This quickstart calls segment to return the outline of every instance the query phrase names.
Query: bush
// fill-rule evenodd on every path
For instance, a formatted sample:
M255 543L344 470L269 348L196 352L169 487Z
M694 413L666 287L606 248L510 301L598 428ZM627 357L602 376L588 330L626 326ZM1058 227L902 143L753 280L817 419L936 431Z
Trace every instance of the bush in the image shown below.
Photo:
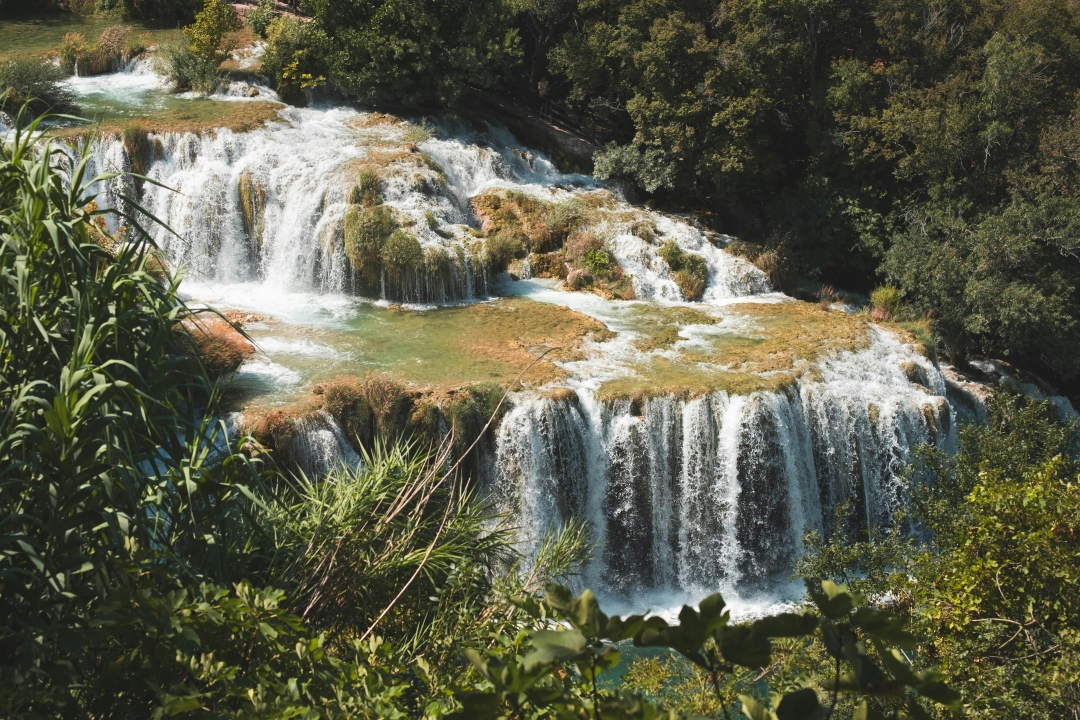
M0 62L0 95L0 107L14 116L25 103L29 112L29 117L24 116L24 121L48 111L65 113L77 111L74 101L74 93L63 84L64 75L61 69L48 60L40 58L18 58Z
M586 253L583 261L584 267L594 274L601 275L609 273L615 265L615 263L610 253L606 249L600 248L590 248Z
M128 41L132 30L130 26L116 25L106 28L102 33L99 40L100 46L109 59L111 69L119 69L127 58L128 46Z
M275 18L267 28L267 46L263 55L263 73L270 78L275 89L285 101L299 104L306 100L303 91L316 87L326 79L317 73L317 67L313 62L305 27L297 18L291 16Z
M213 60L198 57L187 42L180 41L163 44L156 53L154 61L155 71L169 81L174 91L192 90L207 94L216 90L221 80L218 63Z
M485 239L483 258L486 271L491 275L505 271L512 260L524 255L524 248L518 239L509 235L501 234Z
M276 18L276 0L259 0L258 6L254 9L248 11L246 17L247 23L256 34L261 37L266 38L268 26Z
M885 320L898 316L899 313L903 306L903 292L895 286L891 285L886 285L875 288L870 295L871 306L876 310L880 310Z
M696 301L700 299L707 283L708 275L707 267L702 257L698 255L684 252L674 241L669 241L660 249L660 254L671 270L673 279L679 287L685 300Z

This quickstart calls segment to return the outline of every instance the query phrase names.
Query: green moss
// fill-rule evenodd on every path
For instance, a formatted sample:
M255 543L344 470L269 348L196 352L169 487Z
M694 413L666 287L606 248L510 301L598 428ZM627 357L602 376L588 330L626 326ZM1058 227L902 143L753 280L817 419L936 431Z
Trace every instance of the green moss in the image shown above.
M241 209L241 217L245 232L261 248L263 240L263 211L265 207L266 197L265 189L250 171L245 170L239 177L238 191Z
M379 257L390 281L399 285L409 274L422 270L424 265L424 254L422 246L415 236L398 228L387 238L380 251Z
M146 175L153 158L153 147L149 139L149 128L140 121L134 121L123 128L122 135L122 140L133 172L139 175ZM140 191L143 181L136 178L136 184Z
M358 174L358 183L353 189L350 196L350 203L358 204L368 208L378 205L383 202L380 177L371 167L363 167Z
M473 207L482 220L485 234L489 237L504 235L516 238L529 252L544 253L561 248L571 231L585 222L587 206L581 200L574 200L558 203L550 203L520 192L503 190L485 193L472 199Z
M344 232L345 251L354 271L361 280L367 284L368 290L378 288L381 270L383 247L396 230L396 224L389 208L383 205L368 208L361 205L351 205L345 213Z

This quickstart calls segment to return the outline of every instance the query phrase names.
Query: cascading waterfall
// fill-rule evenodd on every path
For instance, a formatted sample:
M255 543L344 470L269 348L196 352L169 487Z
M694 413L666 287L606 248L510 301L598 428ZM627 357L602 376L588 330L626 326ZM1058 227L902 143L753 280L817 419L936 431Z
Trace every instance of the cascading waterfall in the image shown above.
M576 517L587 521L599 549L584 578L586 584L627 600L653 593L693 594L770 587L786 579L807 530L832 531L836 508L847 501L853 507L853 530L888 523L905 500L900 474L917 444L951 445L960 405L935 365L887 332L875 328L869 348L819 358L812 371L779 390L742 395L719 392L693 397L663 394L641 400L600 400L600 377L574 368L564 386L516 393L481 466L487 493L516 521L521 549L528 555L546 531ZM468 199L493 188L511 188L553 202L598 188L592 177L560 174L545 157L516 149L512 138L496 129L482 135L453 127L412 147L403 140L401 125L370 123L366 114L343 108L320 110L287 108L281 122L249 133L152 134L153 158L148 174L165 188L145 183L140 203L169 228L149 226L167 258L209 288L258 286L257 297L337 297L360 292L344 244L344 224L359 166L387 148L425 161L383 178L381 198L422 245L424 265L391 281L383 272L376 295L391 302L442 303L484 296L492 289L472 230L479 225ZM649 212L658 242L643 241L627 224L608 226L608 248L633 282L635 297L662 305L682 302L682 295L657 247L670 240L703 258L708 271L704 306L773 290L765 273L722 250L725 240L675 218ZM311 475L360 462L333 416L321 411L299 420L288 453ZM113 137L91 143L89 173L132 169L122 139ZM101 206L122 208L137 188L122 176L97 187ZM582 310L599 298L563 301ZM251 88L236 86L234 94L242 98ZM288 371L270 362L267 373Z
M942 399L946 384L933 364L883 332L877 332L869 349L822 360L817 375L778 391L739 396L721 392L690 399L662 396L635 403L620 401L598 405L589 389L580 388L570 396L522 398L501 423L498 439L498 473L492 492L522 523L522 547L527 551L545 531L575 517L587 519L601 551L586 576L591 585L626 597L658 589L702 594L720 589L765 588L789 574L806 530L831 531L836 507L846 501L853 504L856 528L887 524L904 500L900 474L916 444L931 442L947 447L953 442L954 412ZM926 387L910 382L900 363L916 363L928 381Z
M481 243L467 231L477 223L468 199L487 190L506 186L551 200L598 188L588 176L560 174L545 157L517 150L512 137L496 128L482 137L457 128L449 139L431 138L417 146L406 143L401 126L364 127L365 114L342 108L321 111L289 108L281 112L282 122L244 134L221 129L212 134L172 133L152 134L153 160L147 174L161 186L148 183L142 189L141 204L168 227L147 223L169 261L186 269L190 276L218 284L257 282L275 290L362 294L346 254L344 235L345 217L358 166L404 149L425 161L405 171L386 172L382 179L382 197L408 232L419 240L424 257L422 265L392 278L384 271L377 287L366 290L390 302L443 303L487 296L490 279L482 263ZM768 278L754 266L717 248L704 233L686 223L654 213L658 236L704 258L709 273L703 300L707 302L772 291ZM627 228L610 227L612 255L632 278L636 295L641 299L681 300L681 294L655 246L632 235ZM132 170L123 141L115 136L92 142L90 172ZM122 197L136 197L136 188L128 178L116 178L100 187L99 205L134 210Z

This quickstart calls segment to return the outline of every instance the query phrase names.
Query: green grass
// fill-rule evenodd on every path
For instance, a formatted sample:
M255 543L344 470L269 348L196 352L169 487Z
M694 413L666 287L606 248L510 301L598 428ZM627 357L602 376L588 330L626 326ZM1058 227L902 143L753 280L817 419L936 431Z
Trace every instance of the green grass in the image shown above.
M57 50L65 33L79 32L90 42L95 41L103 30L119 23L114 19L66 14L51 14L13 19L0 20L0 59L45 55ZM130 20L121 23L132 27L132 40L138 39L145 46L156 45L179 36L179 28L138 20Z

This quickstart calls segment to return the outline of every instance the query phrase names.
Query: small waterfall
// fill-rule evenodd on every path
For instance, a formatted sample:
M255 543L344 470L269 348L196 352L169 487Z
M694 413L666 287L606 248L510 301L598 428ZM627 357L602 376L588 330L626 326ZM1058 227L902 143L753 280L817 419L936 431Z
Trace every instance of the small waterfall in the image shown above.
M322 476L337 468L344 466L355 468L362 464L360 457L350 445L337 421L323 409L318 412L301 418L297 422L290 451L298 466L310 477Z
M587 388L553 397L521 397L502 423L498 436L498 475L491 491L497 502L519 518L526 553L545 529L575 517L587 519L601 551L585 577L589 584L626 598L654 590L701 593L738 588L766 588L787 578L807 530L830 531L835 507L847 500L855 505L855 530L871 525L886 526L905 499L900 475L915 446L926 442L949 448L954 440L955 415L944 399L945 382L933 364L881 330L868 349L821 360L816 376L779 390L742 396L720 392L689 399L670 396L599 403ZM903 364L915 364L927 384L913 383Z
M221 129L211 133L165 133L151 135L153 159L147 174L164 187L146 183L139 202L168 227L146 222L169 260L200 280L215 284L260 283L273 291L359 294L388 301L425 304L453 302L487 295L490 279L482 261L484 242L470 233L478 223L468 199L492 188L508 188L540 196L565 198L599 189L592 177L561 174L544 156L520 150L507 132L494 128L481 136L463 129L444 129L444 137L409 144L404 125L345 108L322 110L288 108L281 111L281 122L244 134ZM400 227L419 242L421 255L391 277L384 272L376 287L361 284L347 256L345 238L346 215L359 169L367 163L382 168L381 197ZM767 276L749 263L719 250L704 234L685 222L622 204L622 208L653 218L659 244L670 241L703 258L709 274L703 299L707 302L772 291ZM611 227L609 244L617 261L632 278L636 297L680 302L683 298L655 244L641 240L625 228ZM90 172L131 170L123 142L115 135L92 142ZM118 177L101 188L100 206L123 207L121 196L136 197L132 182ZM141 63L118 75L142 92L157 78ZM255 89L264 97L266 90L238 80L220 98L242 101Z

